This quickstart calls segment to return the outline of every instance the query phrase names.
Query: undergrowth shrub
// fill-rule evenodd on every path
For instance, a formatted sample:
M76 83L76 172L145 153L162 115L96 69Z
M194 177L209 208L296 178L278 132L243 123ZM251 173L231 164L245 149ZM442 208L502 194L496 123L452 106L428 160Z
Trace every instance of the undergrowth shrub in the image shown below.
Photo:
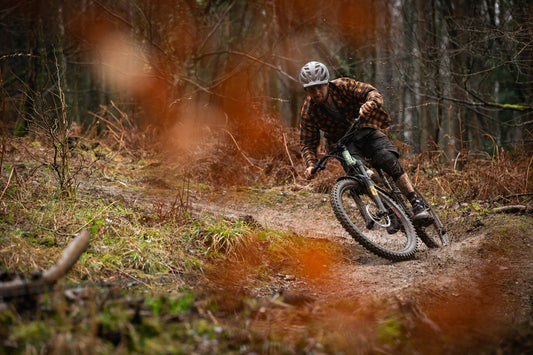
M306 181L303 177L304 166L299 148L299 130L285 127L277 117L260 114L243 119L227 118L225 122L192 128L179 121L166 132L159 132L149 126L141 127L112 101L93 115L99 123L87 129L87 133L106 140L107 144L125 155L139 159L147 156L180 164L183 170L198 180L218 187L247 185L288 186L295 190L308 187L315 192L328 192L335 178L343 173L339 166L331 164L312 181ZM497 146L491 153L461 151L454 160L441 151L428 151L415 155L411 153L408 145L400 142L394 142L401 147L403 165L421 191L426 191L440 199L458 201L487 200L512 194L525 193L533 190L532 170L533 158L527 147L516 147L512 152ZM172 137L176 132L181 133L172 144ZM175 143L180 140L186 140L187 144Z
M202 244L206 254L214 256L223 255L227 255L234 256L238 250L251 241L252 228L241 219L233 221L228 221L223 218L213 219L209 217L196 220L191 236Z
M100 111L91 113L95 119L92 125L86 128L85 134L92 139L98 139L103 141L114 150L131 157L138 158L145 157L150 152L156 150L159 145L155 129L151 126L141 128L128 114L112 101L109 104L100 106Z
M500 148L494 155L467 153L462 154L460 164L456 161L445 161L440 159L440 155L433 152L428 152L403 159L404 166L415 183L422 191L429 191L432 195L457 201L488 200L494 199L500 196L506 196L533 191L532 166L532 157L524 150L518 149L512 153Z

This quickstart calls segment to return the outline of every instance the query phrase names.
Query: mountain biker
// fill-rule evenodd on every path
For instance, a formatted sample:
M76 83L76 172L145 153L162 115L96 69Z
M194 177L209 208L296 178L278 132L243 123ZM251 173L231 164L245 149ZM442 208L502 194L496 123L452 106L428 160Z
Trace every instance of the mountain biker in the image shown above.
M333 143L340 139L348 129L358 115L361 117L359 128L348 147L351 154L356 155L362 154L364 158L372 162L373 166L381 168L392 178L409 201L413 209L413 222L424 222L431 218L414 189L410 179L400 163L398 150L388 139L383 131L389 127L391 119L383 109L383 99L381 94L371 85L345 77L330 81L327 67L320 62L312 61L303 66L300 71L299 80L308 95L305 100L301 110L300 137L300 145L303 158L306 166L305 175L307 179L312 178L312 170L317 162L317 150L320 140L320 131L322 131L328 144Z

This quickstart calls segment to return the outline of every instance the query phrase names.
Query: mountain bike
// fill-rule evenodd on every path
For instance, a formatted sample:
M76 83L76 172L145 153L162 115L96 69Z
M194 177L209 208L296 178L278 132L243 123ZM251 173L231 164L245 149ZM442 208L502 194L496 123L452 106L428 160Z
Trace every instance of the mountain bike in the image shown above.
M446 228L433 208L419 191L415 189L418 195L431 217L430 221L423 224L412 224L413 213L399 189L392 179L380 169L373 168L377 174L371 169L370 164L357 156L352 155L347 147L349 140L357 131L360 117L357 117L346 133L318 162L312 171L312 175L326 168L327 161L332 158L340 162L345 174L337 179L330 193L330 201L335 215L345 230L360 244L368 250L384 258L395 261L408 260L414 258L418 243L418 237L430 248L445 246L449 244Z

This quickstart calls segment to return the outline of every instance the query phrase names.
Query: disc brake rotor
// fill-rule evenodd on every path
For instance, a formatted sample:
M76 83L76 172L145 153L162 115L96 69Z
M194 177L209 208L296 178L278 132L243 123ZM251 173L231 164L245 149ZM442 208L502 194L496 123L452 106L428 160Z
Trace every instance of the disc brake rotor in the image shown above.
M379 210L378 208L375 204L371 203L366 205L366 212L367 214L375 223L384 228L389 227L391 224L390 216L386 215L380 217L379 214Z

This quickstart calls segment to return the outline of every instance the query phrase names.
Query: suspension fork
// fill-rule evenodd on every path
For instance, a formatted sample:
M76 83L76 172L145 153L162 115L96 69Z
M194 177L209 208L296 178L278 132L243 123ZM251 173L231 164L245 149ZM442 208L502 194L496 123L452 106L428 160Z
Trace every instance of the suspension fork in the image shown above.
M368 191L369 191L374 201L378 207L381 214L383 216L388 214L387 210L380 198L378 193L374 182L368 175L365 167L363 163L359 160L357 160L357 166L361 173L364 177L364 182Z
M370 192L371 197L376 204L380 212L381 216L387 215L388 213L386 208L380 198L378 194L377 190L373 181L368 175L365 167L363 163L358 159L353 158L348 150L344 147L342 155L348 167L356 166L360 173L364 178L363 180L365 185L366 190Z

